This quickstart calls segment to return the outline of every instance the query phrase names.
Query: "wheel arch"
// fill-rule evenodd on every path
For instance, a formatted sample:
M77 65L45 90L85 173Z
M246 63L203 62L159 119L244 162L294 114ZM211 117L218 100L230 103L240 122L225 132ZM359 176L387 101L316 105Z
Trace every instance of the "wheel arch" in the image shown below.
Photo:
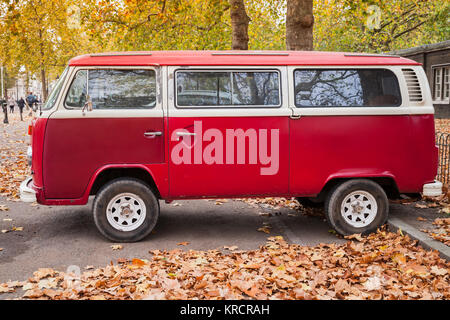
M360 179L366 179L375 182L380 185L385 192L389 199L394 199L398 198L400 194L395 178L395 176L391 175L381 175L367 176L361 175L363 176L333 176L328 179L323 187L317 197L319 199L324 200L329 191L333 189L337 185L349 180Z
M100 189L109 182L118 178L126 178L124 177L134 178L146 183L153 192L158 199L161 199L161 195L153 173L146 166L140 165L108 165L97 170L93 176L87 190L87 195L93 195L97 194Z

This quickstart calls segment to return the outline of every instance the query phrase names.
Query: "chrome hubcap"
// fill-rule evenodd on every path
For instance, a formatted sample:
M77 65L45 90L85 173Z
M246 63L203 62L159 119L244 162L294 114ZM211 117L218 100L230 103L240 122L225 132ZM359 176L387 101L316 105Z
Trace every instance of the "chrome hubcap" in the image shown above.
M138 196L134 194L128 193L123 193L118 195L111 199L107 206L107 219L111 226L118 230L123 231L132 231L136 229L141 226L145 219L146 215L146 209L144 201Z
M360 190L351 193L345 197L342 203L341 208L341 214L345 221L352 226L357 228L361 228L367 226L372 223L375 218L377 214L377 203L374 197L369 193L365 191Z

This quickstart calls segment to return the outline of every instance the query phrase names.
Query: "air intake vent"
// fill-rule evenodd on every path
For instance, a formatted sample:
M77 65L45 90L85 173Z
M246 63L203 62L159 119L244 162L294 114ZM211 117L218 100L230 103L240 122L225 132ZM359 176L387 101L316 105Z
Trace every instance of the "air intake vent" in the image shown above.
M407 83L408 92L410 101L413 102L419 102L423 101L423 98L419 80L414 70L410 69L402 69L405 78Z

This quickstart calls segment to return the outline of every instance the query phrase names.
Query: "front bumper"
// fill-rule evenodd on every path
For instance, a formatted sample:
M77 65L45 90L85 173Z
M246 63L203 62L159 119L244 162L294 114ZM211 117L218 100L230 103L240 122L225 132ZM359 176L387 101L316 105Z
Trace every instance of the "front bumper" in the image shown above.
M437 181L433 182L435 183L429 183L424 185L423 188L423 194L424 196L433 197L442 195L443 193L442 189L443 185L441 182Z
M20 188L20 197L21 201L26 202L36 202L36 192L32 187L33 182L32 177L29 177L21 183Z

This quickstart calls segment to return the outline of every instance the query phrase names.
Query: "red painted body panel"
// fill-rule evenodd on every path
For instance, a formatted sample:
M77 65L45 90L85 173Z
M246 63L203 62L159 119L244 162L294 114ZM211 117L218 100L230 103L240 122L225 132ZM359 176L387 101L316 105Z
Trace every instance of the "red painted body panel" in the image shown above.
M234 146L234 164L225 164L225 150L223 156L224 164L205 164L203 160L201 164L174 164L172 157L169 157L170 198L225 197L276 195L284 195L288 193L289 161L289 117L229 117L169 118L169 138L179 129L186 128L189 132L194 132L194 121L201 121L203 132L211 128L220 130L224 138L225 146L226 129L256 129L279 130L279 169L276 175L261 175L261 167L267 167L271 165L261 165L259 161L255 164L249 164L248 151L248 142L246 142L246 160L244 164L237 164L237 141ZM171 152L178 141L169 141L169 151ZM211 142L204 141L202 151ZM192 159L194 159L194 149L192 151ZM268 148L270 155L271 144Z
M412 178L410 173L408 177L410 183L409 187L413 189L422 188L420 184L433 182L436 177L439 164L438 147L436 146L435 135L435 128L434 115L417 115L410 117L411 121L410 129L411 135L411 142L409 145L411 148L412 157L408 159L409 167L414 173Z
M137 165L115 164L107 165L98 169L92 176L84 193L82 197L74 199L69 198L65 199L48 199L43 196L43 192L41 192L41 197L38 197L38 203L46 205L82 205L87 204L90 193L90 191L96 179L101 172L108 169L113 168L140 168L146 170L153 178L159 191L162 198L168 198L168 167L166 163L162 163L160 164Z
M134 53L132 52L107 55L85 55L74 58L69 63L70 66L138 66L159 65L190 66L221 65L225 66L232 65L274 65L306 65L326 65L330 66L337 65L421 65L415 61L406 58L387 56L353 55L339 52L295 51L265 51L266 55L262 54L256 55L249 51L244 52L230 51L153 51Z
M31 138L33 151L32 156L32 164L33 182L35 190L42 190L44 185L43 178L42 164L43 162L43 148L44 144L45 132L47 122L47 118L38 118L32 120L32 134Z
M424 184L434 181L437 171L437 155L434 140L434 124L433 115L403 116L341 116L303 117L297 120L291 120L291 135L290 194L294 196L312 196L317 195L328 181L334 178L365 177L393 177L401 193L421 192Z
M402 115L396 116L343 116L303 117L295 121L288 117L200 118L176 118L164 119L165 125L161 119L49 119L37 119L33 129L33 157L34 185L39 203L50 205L78 205L87 203L90 189L101 171L113 167L136 167L145 169L151 174L163 199L231 197L275 195L282 196L313 196L318 194L329 180L336 178L367 177L389 177L395 180L400 192L420 192L424 184L434 181L437 170L437 150L434 140L434 115ZM225 136L225 129L280 129L280 155L279 170L276 175L262 176L260 172L261 164L208 165L204 164L176 165L170 161L168 166L168 153L177 142L171 140L167 149L163 146L177 128L185 128L193 132L193 122L201 120L204 132L209 128L219 128ZM136 139L130 143L130 137L142 133L148 129L156 130L159 123L163 132L165 128L169 128L160 141ZM125 123L134 123L133 128ZM88 139L96 135L99 139Z
M33 182L39 203L50 205L79 205L87 203L91 188L97 176L104 170L117 167L140 168L147 170L154 180L163 199L183 199L256 196L316 196L328 181L337 178L370 177L388 177L394 179L400 192L407 193L421 192L424 184L433 181L437 172L438 154L434 139L434 115L304 116L296 120L287 116L261 117L179 117L163 118L161 109L161 117L125 118L112 118L38 119L34 121L32 141L33 147ZM161 51L138 55L81 56L71 60L69 66L136 66L159 65L190 66L245 66L249 65L268 66L312 65L341 66L367 65L371 66L400 65L420 65L415 61L396 57L350 56L343 53L319 52L267 52L263 56L232 52L192 51ZM235 164L206 164L202 158L202 164L175 164L170 154L178 142L170 140L172 135L178 128L193 132L194 121L201 121L203 133L210 128L218 129L225 138L227 129L279 130L279 168L275 175L261 175L261 168L268 167L259 163L249 164L248 150L250 146L246 143L246 164L237 164L237 151L235 147ZM147 139L143 134L148 131L161 131L164 135ZM210 142L203 142L202 151Z
M49 119L46 132L44 144L43 171L45 190L45 199L79 199L86 195L88 186L94 175L101 168L113 164L118 166L152 164L160 164L165 162L164 145L164 136L145 138L144 133L148 131L159 131L164 132L164 122L162 118L129 118Z

